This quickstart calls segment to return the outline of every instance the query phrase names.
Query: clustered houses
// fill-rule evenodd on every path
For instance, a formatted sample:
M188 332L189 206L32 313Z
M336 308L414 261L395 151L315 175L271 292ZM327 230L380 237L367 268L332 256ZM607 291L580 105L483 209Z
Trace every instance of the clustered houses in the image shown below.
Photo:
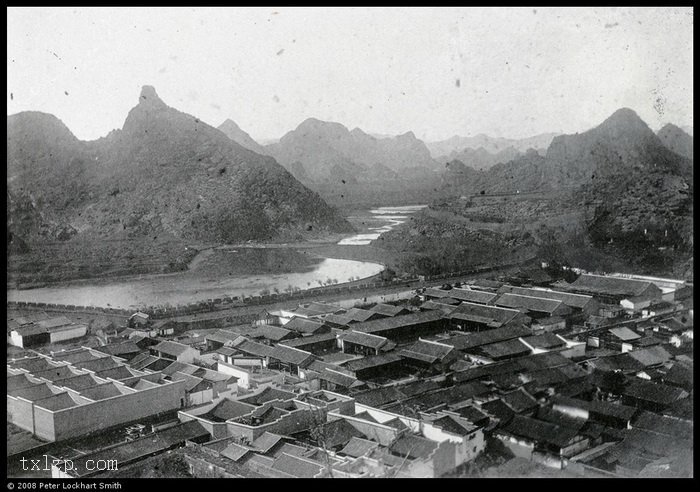
M211 330L199 338L155 339L140 333L95 349L84 348L48 357L35 355L8 362L8 418L21 428L53 441L106 426L130 423L155 412L176 411L182 429L153 439L160 450L189 443L181 450L195 476L246 477L434 477L449 474L483 454L489 441L504 453L586 476L639 476L656 466L672 472L692 449L688 428L692 429L693 347L692 286L665 279L613 277L583 274L574 283L549 283L538 274L528 283L524 273L513 279L518 285L482 279L454 287L447 285L417 291L414 302L345 307L318 301L287 310L265 311L250 325ZM47 430L49 418L88 405L106 412L99 424L68 424L68 414ZM149 402L131 409L129 397Z

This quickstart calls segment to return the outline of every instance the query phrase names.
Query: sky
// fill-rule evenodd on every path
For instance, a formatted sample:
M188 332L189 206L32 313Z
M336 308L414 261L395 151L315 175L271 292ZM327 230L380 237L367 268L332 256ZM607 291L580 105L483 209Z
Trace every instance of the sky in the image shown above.
M278 138L309 117L338 122L370 133L396 135L411 131L427 142L482 133L519 139L545 132L576 133L597 125L620 107L630 107L655 130L669 122L682 126L693 126L693 8L372 8L368 7L306 8L89 8L11 7L7 17L7 115L29 110L55 114L82 140L92 140L122 126L130 109L136 105L142 85L153 85L165 103L216 127L229 117L258 141Z

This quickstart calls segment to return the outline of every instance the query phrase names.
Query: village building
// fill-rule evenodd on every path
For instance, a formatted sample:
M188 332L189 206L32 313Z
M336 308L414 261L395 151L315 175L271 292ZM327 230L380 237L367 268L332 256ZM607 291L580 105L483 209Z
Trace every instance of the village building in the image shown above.
M167 340L169 341L164 341L150 348L151 353L156 356L181 362L191 364L200 357L200 351L187 345Z

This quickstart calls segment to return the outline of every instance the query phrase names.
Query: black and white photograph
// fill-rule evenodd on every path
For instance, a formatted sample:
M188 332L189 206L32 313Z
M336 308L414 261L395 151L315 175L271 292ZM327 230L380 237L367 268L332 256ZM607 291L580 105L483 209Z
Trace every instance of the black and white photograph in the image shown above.
M693 7L134 7L7 7L6 305L7 319L7 490L126 490L126 483L155 484L164 479L331 479L336 478L539 479L693 478L693 270Z

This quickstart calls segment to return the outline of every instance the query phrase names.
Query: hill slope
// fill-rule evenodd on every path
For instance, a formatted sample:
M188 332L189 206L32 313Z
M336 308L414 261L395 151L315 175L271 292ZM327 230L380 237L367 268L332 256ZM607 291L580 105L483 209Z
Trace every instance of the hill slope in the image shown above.
M130 111L123 127L98 140L87 142L78 141L56 117L40 113L22 113L8 117L7 167L8 173L8 232L37 252L42 251L42 241L68 240L74 236L95 241L131 238L149 240L164 237L185 241L227 243L278 238L295 239L309 234L350 231L352 227L315 193L307 189L271 158L257 154L235 143L220 131L191 116L169 107L159 98L153 88L146 86L142 91L138 105Z

